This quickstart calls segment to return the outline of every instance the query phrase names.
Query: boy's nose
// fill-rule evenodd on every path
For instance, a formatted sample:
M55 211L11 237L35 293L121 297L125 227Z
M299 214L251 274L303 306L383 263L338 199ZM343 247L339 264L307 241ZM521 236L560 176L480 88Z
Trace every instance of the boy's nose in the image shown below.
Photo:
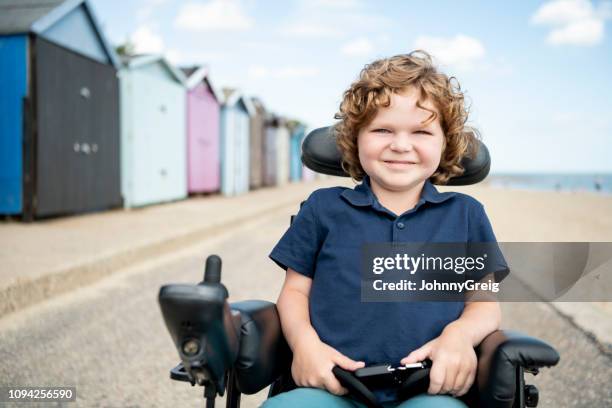
M413 148L412 142L408 136L402 135L396 135L392 140L390 145L390 149L399 152L404 152L411 151Z

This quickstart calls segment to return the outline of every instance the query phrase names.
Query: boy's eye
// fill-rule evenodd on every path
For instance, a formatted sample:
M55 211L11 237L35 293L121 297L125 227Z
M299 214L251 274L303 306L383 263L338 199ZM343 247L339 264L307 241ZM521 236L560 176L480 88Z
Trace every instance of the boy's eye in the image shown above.
M372 132L379 133L391 133L391 131L387 129L383 128L375 128L377 129L373 129ZM419 130L414 133L419 133L428 135L432 135L432 133L428 131L424 130Z

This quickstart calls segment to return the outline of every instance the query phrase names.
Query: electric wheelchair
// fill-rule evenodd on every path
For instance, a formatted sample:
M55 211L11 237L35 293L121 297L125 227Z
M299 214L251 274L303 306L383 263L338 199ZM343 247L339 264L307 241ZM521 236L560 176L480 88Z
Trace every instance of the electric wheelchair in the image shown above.
M180 284L165 285L160 290L158 298L165 322L180 356L180 363L169 371L171 379L203 386L207 407L214 407L216 397L227 393L226 408L239 408L241 394L254 394L270 386L268 398L296 387L291 376L291 352L283 336L275 304L267 301L253 300L229 303L227 289L221 282L221 259L213 254L206 261L205 277L201 283L192 285ZM541 340L513 331L499 330L486 337L476 349L478 364L476 379L469 392L460 398L470 407L535 407L538 403L538 389L525 383L524 373L538 374L540 368L556 365L561 357L555 349ZM315 129L305 138L302 148L302 162L315 172L339 176L347 176L340 164L340 155L336 147L332 127ZM476 152L462 162L466 172L449 180L448 185L473 185L486 177L490 168L490 155L485 145L479 140ZM335 367L333 372L354 398L369 407L381 407L372 392L352 374ZM398 386L426 392L429 368L422 368L414 377Z

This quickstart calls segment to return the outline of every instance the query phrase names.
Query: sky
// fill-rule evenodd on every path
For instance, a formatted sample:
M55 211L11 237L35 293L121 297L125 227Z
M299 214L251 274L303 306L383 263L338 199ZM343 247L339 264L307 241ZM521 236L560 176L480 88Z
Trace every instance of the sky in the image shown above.
M271 112L304 121L311 129L332 124L344 91L357 77L364 65L376 59L423 49L431 54L442 71L457 78L467 98L470 109L469 124L479 129L492 157L492 173L593 173L612 173L612 42L611 37L612 1L566 0L505 2L495 1L437 1L433 2L342 0L120 0L89 0L107 36L114 45L131 41L139 53L164 53L170 61L178 66L203 64L209 67L211 80L216 88L236 87L247 95L259 97Z

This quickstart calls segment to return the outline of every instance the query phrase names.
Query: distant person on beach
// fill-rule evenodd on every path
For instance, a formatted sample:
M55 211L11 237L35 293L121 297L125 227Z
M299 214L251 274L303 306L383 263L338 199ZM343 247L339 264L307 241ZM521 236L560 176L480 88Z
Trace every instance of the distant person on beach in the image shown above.
M602 190L602 183L600 179L598 178L596 178L594 182L595 191L599 192L600 191Z
M360 184L353 189L342 187L325 188L314 191L303 204L291 225L269 255L286 272L285 281L277 303L284 335L293 352L292 375L298 388L266 400L263 407L363 407L349 397L331 371L336 364L349 371L375 364L409 364L429 359L433 362L428 392L401 402L394 388L373 390L385 407L466 407L460 399L474 382L477 365L475 347L488 335L500 327L501 311L497 301L478 302L467 300L458 302L361 302L360 248L363 244L377 242L496 242L495 236L482 204L470 196L455 192L439 193L432 183L444 184L452 177L463 173L461 159L470 153L478 132L465 126L468 115L459 83L438 70L427 52L415 51L411 53L377 60L365 66L357 80L344 92L335 129L345 171ZM479 278L493 281L492 273Z

